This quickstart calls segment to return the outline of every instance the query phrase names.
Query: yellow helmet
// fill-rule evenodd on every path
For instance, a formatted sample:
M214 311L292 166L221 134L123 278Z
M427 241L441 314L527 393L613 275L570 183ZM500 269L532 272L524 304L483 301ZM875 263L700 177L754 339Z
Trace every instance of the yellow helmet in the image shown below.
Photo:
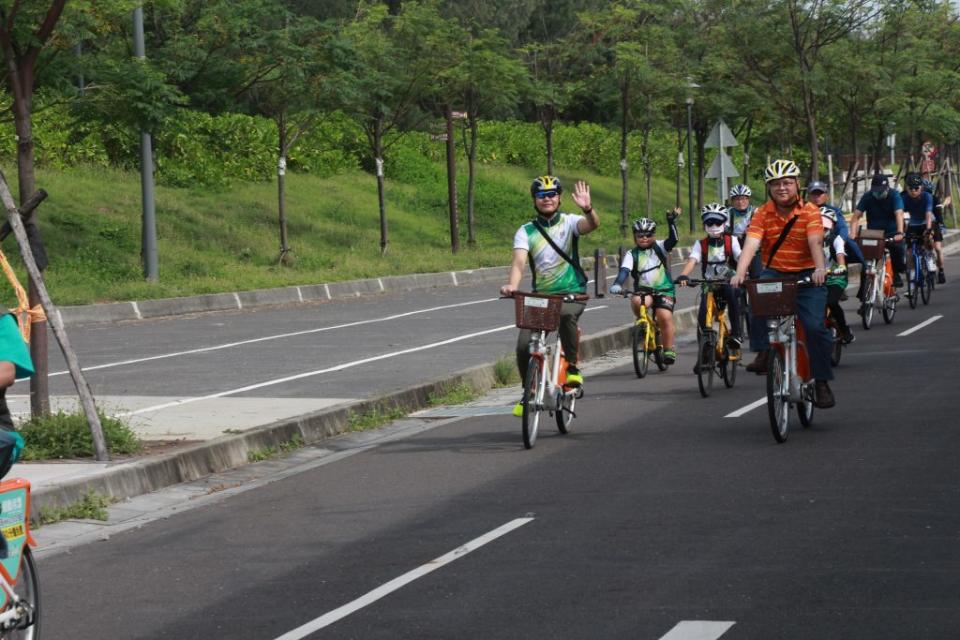
M765 168L765 182L769 183L771 181L789 177L795 178L799 178L800 174L800 169L792 160L779 159L774 161Z
M534 179L530 188L531 195L535 195L537 192L548 191L555 191L559 194L562 193L562 185L557 177L549 175L542 175Z

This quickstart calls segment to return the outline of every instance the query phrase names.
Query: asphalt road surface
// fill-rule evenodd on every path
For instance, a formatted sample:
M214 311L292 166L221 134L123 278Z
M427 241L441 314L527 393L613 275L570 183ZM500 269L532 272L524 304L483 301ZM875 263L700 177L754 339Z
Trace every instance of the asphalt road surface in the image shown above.
M802 430L794 418L788 442L775 444L764 406L743 412L764 395L763 378L742 372L735 387L699 397L689 347L672 369L637 380L629 363L591 375L571 434L559 435L547 424L534 450L523 450L518 419L505 414L456 420L100 541L40 560L45 638L168 638L627 638L681 640L721 638L953 638L960 625L960 434L954 404L960 372L960 290L954 281L936 290L930 305L913 310L902 304L892 326L878 318L845 353L833 385L838 405L815 414L813 428ZM363 329L370 335L422 344L481 326L507 324L501 303L490 302L459 309L462 326L450 328L447 315L429 313L432 338L394 324ZM321 346L317 338L263 347L277 359L244 356L261 380L283 373L278 365L336 348L360 358L368 345L351 333L351 344ZM242 383L241 366L209 363L209 388ZM495 346L463 343L448 360L463 363L462 354L512 348L512 331L506 331ZM192 320L197 345L216 335L211 316ZM395 302L394 314L423 303L431 294ZM98 350L104 362L129 354L119 339L114 354ZM157 386L181 385L170 373L155 374ZM237 340L242 332L229 323L218 340ZM444 294L444 303L470 299L469 291ZM273 318L273 311L251 314L240 323ZM439 370L448 364L439 352L428 359ZM610 312L611 322L629 312L622 306ZM599 310L585 322L601 324Z

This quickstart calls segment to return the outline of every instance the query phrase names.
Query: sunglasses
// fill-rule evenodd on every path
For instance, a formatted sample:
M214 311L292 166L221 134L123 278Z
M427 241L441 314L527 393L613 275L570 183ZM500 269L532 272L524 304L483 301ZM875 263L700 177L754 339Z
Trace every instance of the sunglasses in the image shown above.
M909 186L906 188L910 191L915 191L920 190L922 189L922 185L918 186Z
M552 190L548 191L539 191L534 194L537 199L543 199L555 197L559 195L556 190Z
M642 238L650 238L654 237L655 233L653 232L635 232L634 236Z

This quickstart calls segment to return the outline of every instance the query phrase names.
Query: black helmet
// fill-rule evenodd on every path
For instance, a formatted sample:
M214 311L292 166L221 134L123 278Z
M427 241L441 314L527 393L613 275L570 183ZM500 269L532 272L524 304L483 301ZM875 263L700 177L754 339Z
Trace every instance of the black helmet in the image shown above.
M908 188L919 188L923 186L923 178L919 173L913 172L906 175L905 179L905 183Z

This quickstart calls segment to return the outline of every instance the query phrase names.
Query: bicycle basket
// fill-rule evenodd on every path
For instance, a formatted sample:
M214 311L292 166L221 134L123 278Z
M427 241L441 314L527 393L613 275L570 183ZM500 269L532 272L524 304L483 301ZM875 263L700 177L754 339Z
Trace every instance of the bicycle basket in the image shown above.
M524 329L555 331L559 325L562 297L534 294L528 294L514 293L516 320L516 327Z
M861 249L865 260L876 260L882 258L885 246L884 237L884 232L881 230L874 230L866 229L861 231L857 239L857 242Z
M766 279L746 282L749 301L752 313L758 316L781 316L794 314L796 310L796 298L797 284L795 279Z

